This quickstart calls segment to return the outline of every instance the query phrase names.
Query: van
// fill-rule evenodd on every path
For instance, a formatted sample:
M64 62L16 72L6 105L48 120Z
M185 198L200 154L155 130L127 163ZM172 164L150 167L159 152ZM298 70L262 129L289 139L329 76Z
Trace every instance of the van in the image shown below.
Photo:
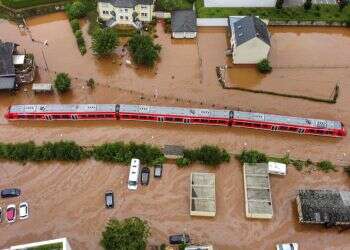
M131 190L136 190L137 188L139 176L140 166L140 160L138 159L132 159L131 162L129 173L128 185L128 189Z

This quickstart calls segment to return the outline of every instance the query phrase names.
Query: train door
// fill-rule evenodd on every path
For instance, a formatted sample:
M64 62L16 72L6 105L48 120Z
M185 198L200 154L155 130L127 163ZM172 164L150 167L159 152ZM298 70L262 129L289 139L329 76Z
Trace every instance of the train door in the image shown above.
M164 117L158 117L157 120L159 122L164 122Z
M50 115L45 115L45 119L48 120L52 120L52 116Z

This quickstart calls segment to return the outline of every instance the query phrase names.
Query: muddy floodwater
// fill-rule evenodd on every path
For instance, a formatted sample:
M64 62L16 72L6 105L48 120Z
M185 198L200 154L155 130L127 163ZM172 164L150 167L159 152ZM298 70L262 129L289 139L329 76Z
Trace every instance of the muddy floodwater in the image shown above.
M86 55L81 56L64 12L27 19L30 33L5 20L0 20L0 40L16 42L21 45L20 49L34 54L38 69L37 82L52 82L56 72L67 72L73 77L72 92L63 96L33 95L29 84L13 95L0 93L0 141L5 142L73 140L83 145L92 145L114 140L145 142L157 145L176 144L192 147L207 143L226 148L230 153L238 153L243 147L260 150L273 155L289 154L299 159L330 160L340 165L349 165L350 138L336 139L248 130L244 129L130 122L31 122L9 123L2 116L9 105L23 103L134 103L199 107L234 108L269 113L339 120L350 130L350 30L343 28L328 28L270 27L272 48L269 58L274 68L271 74L260 76L253 67L231 65L231 58L224 54L228 46L226 28L200 28L196 39L189 41L175 41L165 34L161 23L157 23L157 42L162 46L161 59L152 70L125 64L130 55L122 55L120 46L116 55L105 59L97 59L89 49ZM349 189L349 178L341 171L328 174L314 173L301 173L290 168L286 177L271 177L271 182L274 218L268 221L246 220L244 214L244 197L242 172L237 162L221 166L216 172L217 216L212 219L189 217L189 179L191 171L208 171L200 165L187 169L177 169L174 165L166 164L164 178L157 180L151 179L150 186L141 188L136 192L128 192L126 186L128 168L108 165L90 161L73 164L49 163L24 165L6 162L0 164L0 188L15 186L22 189L23 195L18 199L1 201L1 208L12 202L28 201L30 205L30 219L9 225L5 223L0 224L0 249L14 244L67 236L74 249L99 249L98 242L105 223L111 217L123 218L131 216L138 216L149 221L151 228L150 244L166 242L169 234L185 231L191 234L195 242L210 242L219 250L244 249L272 249L278 242L299 242L301 249L349 249L350 241L349 232L339 233L335 230L298 225L294 199L297 189L307 187ZM329 98L336 83L341 88L336 105L221 89L216 77L215 67L224 64L231 66L226 77L234 84L251 88ZM116 209L106 210L103 203L103 193L110 188L116 193ZM87 31L88 22L81 20L83 31L88 48L91 42ZM85 81L92 77L97 83L94 90L87 88ZM48 47L41 45L47 39Z

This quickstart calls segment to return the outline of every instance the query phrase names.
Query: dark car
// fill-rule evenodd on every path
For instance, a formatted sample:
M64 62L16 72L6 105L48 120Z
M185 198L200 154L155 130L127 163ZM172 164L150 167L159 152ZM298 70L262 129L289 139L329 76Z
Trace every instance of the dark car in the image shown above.
M21 192L21 190L17 188L11 188L9 189L5 189L1 191L1 197L3 198L7 198L20 196Z
M162 176L163 167L162 164L158 164L154 166L154 177L159 178Z
M185 234L178 234L169 236L169 242L171 245L175 245L185 243L190 243L190 239L189 235L184 233Z
M107 191L105 194L105 204L106 208L114 208L114 195L112 191Z
M147 167L143 167L141 173L141 184L143 185L147 185L149 184L150 174L150 169Z

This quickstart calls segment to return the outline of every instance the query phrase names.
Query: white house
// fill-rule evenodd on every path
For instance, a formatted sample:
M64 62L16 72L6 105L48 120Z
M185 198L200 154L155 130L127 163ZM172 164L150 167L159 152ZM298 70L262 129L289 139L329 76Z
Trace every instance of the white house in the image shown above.
M99 0L97 7L98 12L101 19L106 22L107 26L111 27L119 24L126 25L130 25L135 26L135 21L148 22L152 21L153 14L154 10L154 0Z
M262 20L254 16L247 16L242 18L232 17L227 18L231 36L230 39L233 61L234 64L255 64L263 59L267 58L271 47L270 36L267 26Z
M197 35L197 27L196 16L193 10L176 10L178 11L173 11L171 15L171 25L172 37L175 38L195 38Z
M204 3L205 7L273 7L276 5L276 1L278 0L204 0Z

